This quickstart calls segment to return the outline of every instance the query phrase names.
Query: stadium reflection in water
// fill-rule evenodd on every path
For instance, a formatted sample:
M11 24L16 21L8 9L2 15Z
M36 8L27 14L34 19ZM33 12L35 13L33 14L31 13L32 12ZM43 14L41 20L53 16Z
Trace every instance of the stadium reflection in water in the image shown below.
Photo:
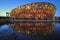
M3 26L1 26L1 28L0 28L0 38L1 40L6 39L6 40L57 40L60 39L60 31L59 31L60 30L60 24L59 23L53 23L53 22L51 23L51 22L41 22L39 23L40 25L36 25L36 28L33 26L33 28L30 26L30 28L27 25L25 27L22 26L21 28L20 25L17 25L17 23L15 23L15 24L10 26L9 25L3 25ZM13 27L13 29L11 27ZM18 24L20 24L18 23ZM25 27L26 27L26 28ZM32 29L31 28L32 28ZM16 30L16 31L15 31ZM29 31L29 32L28 32Z
M37 35L35 36L40 35L38 36L43 35L45 36L53 34L55 32L55 28L53 22L34 22L36 23L32 22L26 22L22 23L23 22L20 23L16 24L18 23L11 24L11 27L15 30L21 33L26 34L30 36L31 35L32 36L34 36Z

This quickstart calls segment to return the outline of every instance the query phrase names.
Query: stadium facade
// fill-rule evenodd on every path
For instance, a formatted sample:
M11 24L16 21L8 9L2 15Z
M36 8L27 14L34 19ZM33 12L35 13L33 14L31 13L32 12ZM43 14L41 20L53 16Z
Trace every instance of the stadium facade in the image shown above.
M53 4L45 2L38 2L34 3L21 6L16 8L11 11L11 17L24 18L29 18L27 19L32 18L39 18L41 19L48 18L46 19L51 18L49 19L53 18L54 15L56 11L56 8Z

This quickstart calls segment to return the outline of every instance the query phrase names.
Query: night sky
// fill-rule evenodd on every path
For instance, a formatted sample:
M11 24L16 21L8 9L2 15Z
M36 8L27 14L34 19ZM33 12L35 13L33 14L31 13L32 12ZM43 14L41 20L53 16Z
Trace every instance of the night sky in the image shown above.
M53 3L56 7L57 11L56 9L56 13L55 16L60 16L60 0L0 0L0 16L5 16L7 11L8 12L9 12L13 9L19 6L31 3L36 2L46 2Z

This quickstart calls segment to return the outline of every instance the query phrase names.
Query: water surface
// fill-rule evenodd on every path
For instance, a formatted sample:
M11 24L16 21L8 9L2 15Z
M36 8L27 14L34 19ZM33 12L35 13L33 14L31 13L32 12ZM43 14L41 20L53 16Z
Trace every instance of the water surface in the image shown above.
M60 23L55 23L54 25L55 33L54 31L51 35L47 36L43 36L39 35L39 37L37 36L28 36L24 34L17 32L14 30L8 25L7 24L0 26L0 40L60 40Z

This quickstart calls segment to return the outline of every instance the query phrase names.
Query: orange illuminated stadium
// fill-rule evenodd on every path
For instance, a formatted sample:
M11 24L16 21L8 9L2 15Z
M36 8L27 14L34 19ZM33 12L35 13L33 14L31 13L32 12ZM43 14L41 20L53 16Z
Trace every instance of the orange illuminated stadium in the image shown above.
M53 19L54 15L56 11L56 7L53 4L50 3L47 3L47 2L36 2L31 4L22 5L23 5L14 9L11 11L11 14L10 14L12 18L19 18L21 20L21 19L25 19L29 21L30 20L34 19L34 20L37 19L37 20L41 20L42 18L44 21L45 19ZM48 33L48 31L51 31L51 30L54 31L54 28L53 25L49 23L45 23L45 22L43 23L43 22L20 22L20 23L14 23L14 24L12 24L13 29L17 30L18 32L21 32L21 33L26 33L26 34L29 34L35 32L37 33L37 31L41 31L41 30L45 31L46 30L46 32ZM28 20L28 19L30 19ZM49 26L50 25L50 26Z
M45 2L36 2L38 3L34 3L21 6L16 8L11 11L11 17L22 18L29 18L27 19L32 18L42 18L40 19L47 18L53 18L54 14L55 14L56 8L53 4Z

